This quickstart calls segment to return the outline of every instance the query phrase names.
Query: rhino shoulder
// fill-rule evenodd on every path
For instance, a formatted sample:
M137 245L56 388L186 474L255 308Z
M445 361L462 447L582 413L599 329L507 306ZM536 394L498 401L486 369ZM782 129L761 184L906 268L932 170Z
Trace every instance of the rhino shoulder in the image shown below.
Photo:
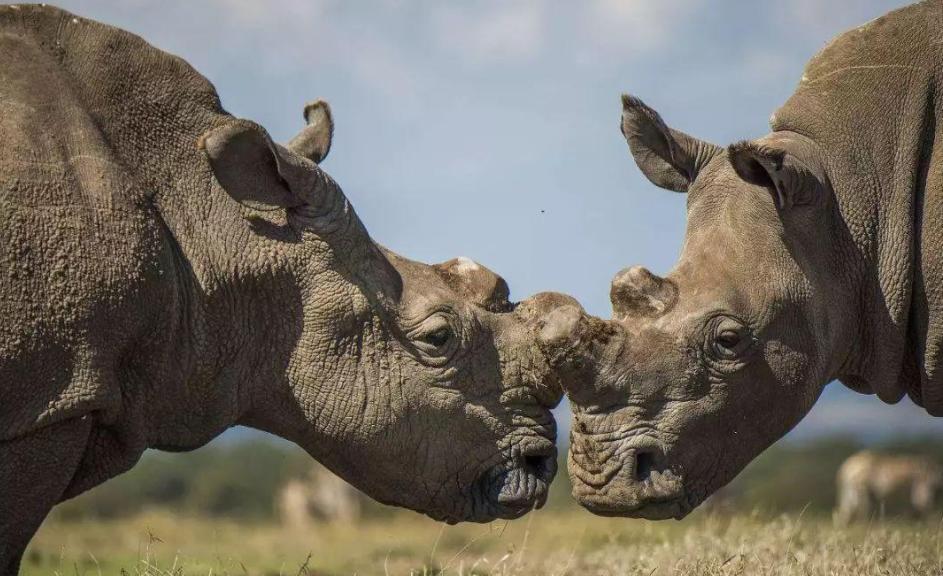
M890 12L836 36L809 61L805 67L794 95L770 117L771 130L791 130L804 132L810 121L809 117L827 115L834 106L830 101L847 99L850 106L883 93L879 88L892 84L899 86L917 78L922 82L935 76L939 81L943 59L943 3L934 0L926 0Z

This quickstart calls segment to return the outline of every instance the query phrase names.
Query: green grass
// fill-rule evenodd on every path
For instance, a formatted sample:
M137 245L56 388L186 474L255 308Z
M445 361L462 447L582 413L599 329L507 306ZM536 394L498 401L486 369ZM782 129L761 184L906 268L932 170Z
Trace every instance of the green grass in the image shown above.
M699 515L680 523L598 518L583 511L539 511L517 521L480 525L466 524L449 527L405 511L354 525L322 524L304 533L292 533L274 524L188 518L164 512L149 512L124 521L49 521L35 538L24 560L22 574L74 576L108 574L150 575L338 575L343 574L556 575L770 575L901 576L943 574L943 529L940 522L887 521L836 529L827 518L792 515L773 518L745 515L730 517Z

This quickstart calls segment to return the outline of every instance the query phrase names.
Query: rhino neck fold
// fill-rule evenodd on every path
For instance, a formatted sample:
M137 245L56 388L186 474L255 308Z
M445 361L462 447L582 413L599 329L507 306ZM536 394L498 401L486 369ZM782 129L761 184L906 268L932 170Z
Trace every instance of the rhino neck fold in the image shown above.
M931 211L943 202L941 186L941 130L936 121L941 112L939 103L941 48L940 29L932 24L941 20L941 4L927 1L899 10L840 36L810 62L795 94L772 118L772 129L796 131L814 140L825 152L826 166L844 227L832 239L844 256L844 279L857 288L858 299L853 312L858 318L856 331L846 336L855 344L841 373L833 375L858 391L877 394L883 401L894 403L907 393L933 413L943 413L943 387L937 367L943 347L943 317L932 309L943 309L943 294L936 295L943 277L928 249L938 254L943 232L938 233L940 218Z
M256 381L250 393L251 400L236 423L268 432L295 443L320 462L337 472L356 468L358 464L345 461L346 453L337 449L374 442L377 429L384 428L400 409L401 367L387 345L386 329L377 317L373 316L363 324L361 333L341 336L333 332L325 332L316 326L305 326L285 365L277 364L269 368L276 381ZM324 358L316 362L309 361L311 348L324 349ZM311 323L321 323L323 318L312 318Z

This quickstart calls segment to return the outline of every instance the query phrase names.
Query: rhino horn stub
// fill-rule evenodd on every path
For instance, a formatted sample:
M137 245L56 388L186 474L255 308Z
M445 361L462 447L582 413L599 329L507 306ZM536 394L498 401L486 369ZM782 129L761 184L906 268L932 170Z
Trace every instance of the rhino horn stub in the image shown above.
M503 278L489 269L466 257L459 257L437 265L433 267L446 284L463 299L467 299L492 312L506 312L512 307L509 300L509 287Z
M317 100L306 105L304 109L304 115L307 125L291 140L287 146L291 151L316 163L322 162L328 154L331 147L334 129L333 116L329 104L323 100Z
M630 316L643 317L657 317L667 312L674 304L677 298L677 289L671 281L656 276L644 267L636 266L621 271L615 276L611 284L610 297L615 319L623 319Z
M520 303L515 312L525 323L533 327L539 346L552 365L559 367L569 363L574 354L580 354L579 348L585 332L587 317L584 310L577 300L569 296L554 292L543 292L535 295Z
M582 312L583 308L575 298L558 292L541 292L532 296L518 306L515 312L523 317L528 322L543 318L552 312L563 307L572 307Z
M522 303L515 312L525 316L525 320L533 321L538 346L552 369L559 387L568 392L579 392L595 381L595 376L607 358L616 354L623 348L625 341L623 328L619 323L602 320L587 314L581 305L573 298L558 293L540 293Z

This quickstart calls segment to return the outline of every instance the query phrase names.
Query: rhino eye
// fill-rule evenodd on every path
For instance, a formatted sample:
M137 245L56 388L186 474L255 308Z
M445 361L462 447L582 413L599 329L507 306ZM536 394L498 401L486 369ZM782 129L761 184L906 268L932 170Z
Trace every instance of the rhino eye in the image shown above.
M711 344L712 352L718 359L729 360L737 358L749 349L755 340L750 331L746 326L731 318L723 318L715 327Z
M442 313L436 313L423 321L413 330L409 334L410 339L418 349L428 357L432 357L444 360L451 356L457 347L456 319L452 316Z
M738 332L731 330L726 330L717 335L716 344L725 349L733 351L737 348L741 341L741 337Z
M430 333L425 334L421 338L422 341L436 348L440 348L446 345L451 338L452 334L451 329L447 326L443 326Z

